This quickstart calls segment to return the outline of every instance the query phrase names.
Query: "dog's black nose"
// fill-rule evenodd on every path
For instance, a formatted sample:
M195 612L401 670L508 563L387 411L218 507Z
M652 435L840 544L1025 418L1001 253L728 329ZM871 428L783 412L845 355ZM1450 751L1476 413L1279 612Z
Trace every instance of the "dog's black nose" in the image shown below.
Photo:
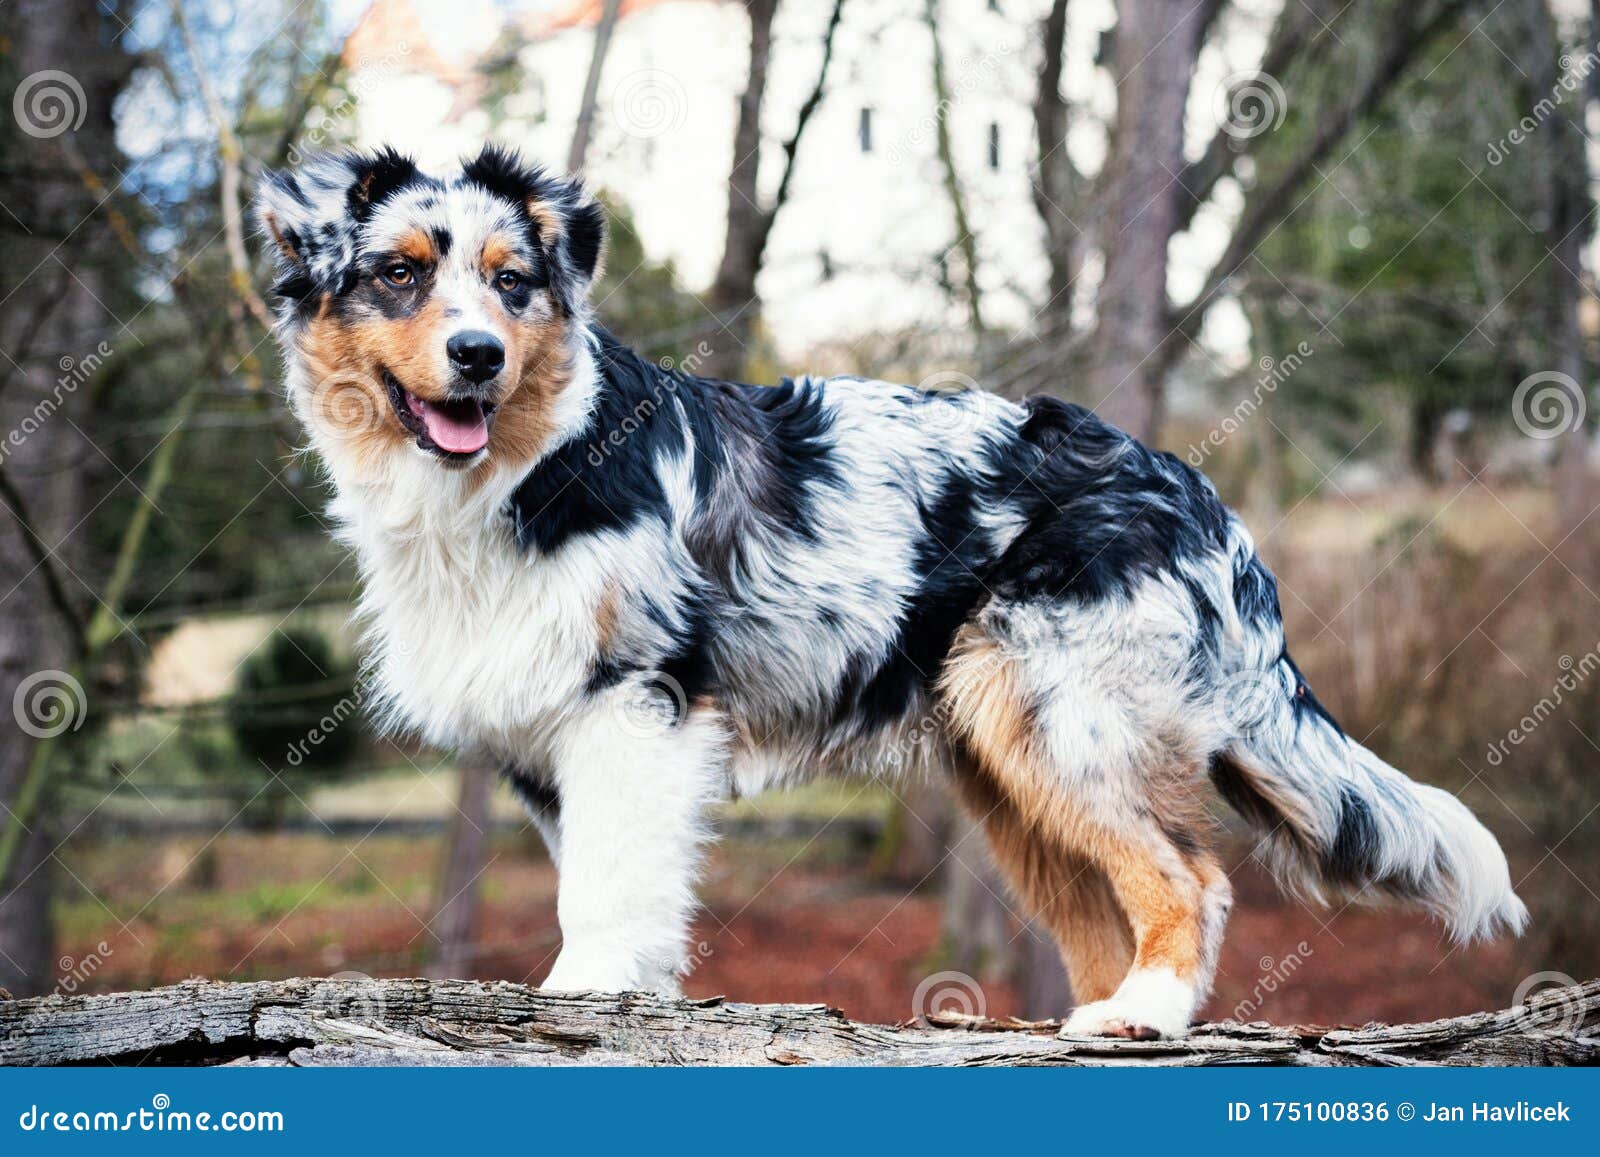
M483 331L464 331L449 338L447 342L447 355L453 367L464 377L474 383L482 383L496 376L503 367L505 350L501 342L493 335Z

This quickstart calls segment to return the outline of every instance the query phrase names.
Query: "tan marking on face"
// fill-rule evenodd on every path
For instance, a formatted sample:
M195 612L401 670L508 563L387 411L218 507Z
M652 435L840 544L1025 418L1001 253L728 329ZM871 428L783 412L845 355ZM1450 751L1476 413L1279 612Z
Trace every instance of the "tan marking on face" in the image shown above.
M392 410L385 387L368 356L363 353L351 328L334 319L325 298L321 310L296 337L295 346L306 382L293 402L303 421L344 444L363 470L375 468L385 455L403 451L411 436L399 423Z
M501 466L532 462L554 434L554 404L573 376L567 324L538 294L520 315L509 311L487 275L451 278L447 261L436 278L417 291L426 295L412 313L390 318L374 310L337 320L326 302L317 317L305 327L295 342L315 396L341 400L331 408L325 401L305 407L306 418L351 444L359 460L376 462L380 454L404 451L415 440L393 412L381 374L386 370L408 391L430 401L442 401L453 389L445 353L446 341L464 325L458 312L466 300L505 346L505 368L500 377L487 455L473 469L472 483L479 486ZM518 240L496 233L482 242L473 270L512 266ZM419 228L401 236L393 251L420 264L434 260L432 237ZM374 404L354 404L355 398L371 399Z
M521 264L520 259L521 248L502 236L496 235L489 238L481 250L478 265L485 280L492 281L496 274L507 268L518 268Z
M559 209L539 199L529 199L526 203L526 211L536 224L540 238L547 244L553 246L564 234L565 217Z
M419 266L431 266L437 259L436 249L432 236L420 229L412 229L400 237L393 246L393 253L410 261Z

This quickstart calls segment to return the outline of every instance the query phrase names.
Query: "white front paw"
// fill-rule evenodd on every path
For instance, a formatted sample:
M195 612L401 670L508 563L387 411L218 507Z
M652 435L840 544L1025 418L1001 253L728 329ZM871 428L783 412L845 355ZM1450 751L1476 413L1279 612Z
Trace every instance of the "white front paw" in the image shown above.
M639 986L632 974L631 962L564 947L561 951L551 971L540 987L545 991L568 992L619 992L636 990Z

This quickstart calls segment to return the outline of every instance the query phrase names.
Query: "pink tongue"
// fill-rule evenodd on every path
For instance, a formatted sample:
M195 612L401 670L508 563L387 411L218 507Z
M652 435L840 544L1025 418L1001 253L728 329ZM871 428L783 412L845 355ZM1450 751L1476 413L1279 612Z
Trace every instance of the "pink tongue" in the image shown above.
M455 453L474 453L484 448L489 438L486 418L482 406L474 401L434 404L411 394L412 408L421 418L429 436L439 448Z

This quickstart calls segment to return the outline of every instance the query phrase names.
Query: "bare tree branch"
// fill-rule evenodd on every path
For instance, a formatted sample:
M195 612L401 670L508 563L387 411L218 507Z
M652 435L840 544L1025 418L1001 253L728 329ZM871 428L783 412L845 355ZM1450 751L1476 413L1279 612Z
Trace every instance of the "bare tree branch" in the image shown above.
M1293 198L1355 125L1378 105L1441 30L1453 23L1475 0L1443 0L1430 16L1419 21L1419 8L1409 4L1397 4L1391 25L1383 38L1384 49L1378 60L1345 102L1319 119L1315 134L1270 185L1254 190L1227 246L1195 299L1175 311L1166 344L1172 353L1196 336L1207 310L1232 277L1291 208Z
M254 289L243 232L242 178L241 174L242 150L226 110L217 94L202 58L195 45L180 0L172 0L171 9L176 27L190 59L203 100L218 137L220 206L230 267L230 287L262 327L270 331L276 323L272 312Z

